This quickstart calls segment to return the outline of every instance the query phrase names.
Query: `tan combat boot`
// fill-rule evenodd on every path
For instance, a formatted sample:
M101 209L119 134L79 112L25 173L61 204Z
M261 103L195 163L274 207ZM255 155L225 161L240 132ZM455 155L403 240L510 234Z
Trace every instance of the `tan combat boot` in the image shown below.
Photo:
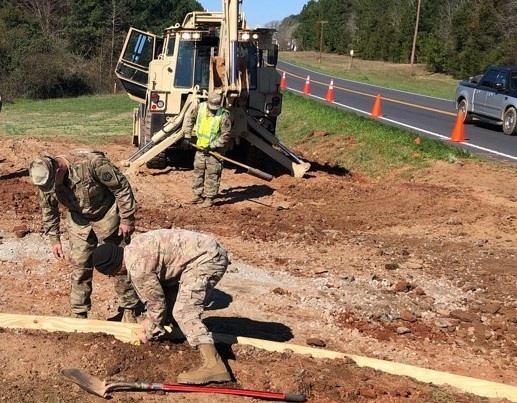
M195 204L199 204L203 203L204 199L200 196L198 195L194 195L191 199L186 202L186 204L195 205Z
M200 205L200 207L205 208L209 208L213 206L214 204L213 199L209 198L205 198L203 202Z
M123 315L121 321L121 322L130 323L137 323L135 312L133 309L124 309L123 311Z
M188 372L184 372L178 375L177 382L183 384L205 384L211 382L226 382L231 380L231 376L213 344L202 344L197 347L201 353L203 360L203 365L194 371Z

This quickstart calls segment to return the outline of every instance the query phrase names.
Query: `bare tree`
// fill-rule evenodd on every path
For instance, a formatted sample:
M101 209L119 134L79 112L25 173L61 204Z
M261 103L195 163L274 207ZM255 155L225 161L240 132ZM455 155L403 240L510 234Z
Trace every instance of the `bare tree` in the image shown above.
M67 6L66 0L17 0L15 3L20 9L26 12L37 20L45 38L52 39L56 38L60 28L58 22L59 18L66 14Z

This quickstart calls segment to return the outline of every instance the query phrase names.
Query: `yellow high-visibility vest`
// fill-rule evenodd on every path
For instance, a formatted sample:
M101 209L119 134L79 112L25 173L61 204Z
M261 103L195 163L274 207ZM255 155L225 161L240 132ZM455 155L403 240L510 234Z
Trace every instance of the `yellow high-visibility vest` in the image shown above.
M196 126L197 145L204 148L208 147L211 143L213 141L219 137L221 133L220 129L221 125L222 116L227 110L221 107L220 107L214 116L207 116L207 104L204 102L199 105L199 110L197 115Z

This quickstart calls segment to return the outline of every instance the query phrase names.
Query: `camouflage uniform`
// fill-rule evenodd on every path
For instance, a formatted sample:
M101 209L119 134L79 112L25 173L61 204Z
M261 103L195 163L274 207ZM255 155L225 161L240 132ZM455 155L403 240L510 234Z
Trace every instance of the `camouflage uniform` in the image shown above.
M205 299L223 276L229 263L226 250L208 235L181 229L160 229L136 236L129 245L124 248L124 261L130 280L142 302L146 304L148 318L151 323L148 330L148 339L152 339L164 333L163 327L167 322L171 310L173 316L191 346L195 347L201 344L213 344L212 335L201 320ZM177 295L169 308L167 302L169 292L177 288Z
M91 259L92 252L99 242L111 242L118 245L125 241L117 234L120 223L134 227L134 215L136 208L136 203L129 183L123 175L100 151L77 149L66 155L57 156L66 160L68 164L68 175L62 185L47 193L39 191L44 231L49 235L51 246L60 243L60 234L59 230L60 216L58 204L60 203L68 209L66 216L66 226L69 238L70 252L69 260L72 265L70 303L72 313L83 314L89 311L91 307L92 277L93 270ZM123 277L114 277L114 286L119 298L120 307L133 310L138 303L138 298L129 281Z
M215 197L219 190L220 183L223 166L223 162L211 155L198 150L195 155L192 188L194 196L205 197L211 199ZM224 155L226 151L226 147L230 139L231 123L229 112L225 108L220 108L221 120L219 133L217 133L215 138L209 144L210 149ZM205 112L208 118L216 116L216 112L207 107L207 103L203 102L196 108L191 109L184 126L185 138L190 138L199 113ZM196 144L201 146L199 135Z

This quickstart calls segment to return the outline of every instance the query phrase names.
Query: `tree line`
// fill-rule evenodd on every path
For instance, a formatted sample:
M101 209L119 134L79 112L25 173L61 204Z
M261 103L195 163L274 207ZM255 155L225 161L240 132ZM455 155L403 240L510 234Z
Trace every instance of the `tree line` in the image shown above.
M125 36L130 26L159 34L167 27L183 21L184 16L190 11L203 9L200 3L194 0L149 0L145 1L129 0L0 0L0 92L4 99L23 98L45 99L106 92L111 90L115 81L114 70Z
M353 49L355 55L366 60L378 60L408 64L411 60L417 13L419 18L413 62L424 63L429 71L449 74L459 79L480 73L490 65L517 65L517 59L517 0L384 0L380 1L364 0L309 0L298 16L291 16L276 24L283 49L289 48L290 40L295 39L298 50L322 50L329 53L348 54Z
M425 63L429 71L445 73L460 78L478 74L491 64L517 65L517 0L309 0L298 15L292 15L281 21L273 21L267 25L278 29L279 44L284 51L296 42L298 50L321 50L329 53L348 54L353 49L355 55L361 59L408 63L411 59L417 12L419 16L418 33L416 37L414 63ZM0 0L0 92L5 100L15 98L53 98L111 91L115 81L114 70L127 30L131 26L159 34L166 27L182 21L187 12L204 9L196 0L22 0Z

